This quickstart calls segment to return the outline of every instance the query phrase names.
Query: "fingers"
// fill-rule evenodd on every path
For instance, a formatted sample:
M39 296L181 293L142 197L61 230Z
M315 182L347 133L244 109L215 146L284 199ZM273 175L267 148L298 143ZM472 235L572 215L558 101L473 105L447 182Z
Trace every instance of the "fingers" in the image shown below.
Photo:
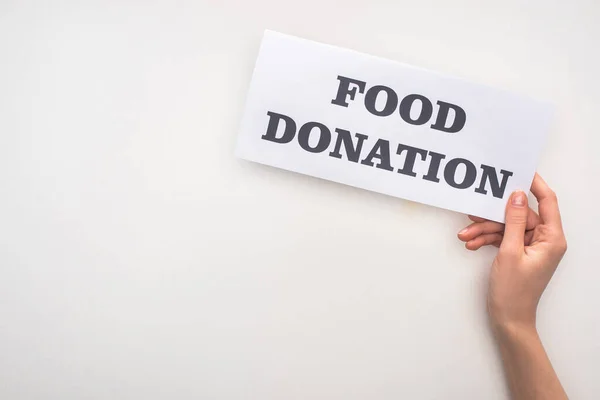
M546 225L547 224L562 229L561 218L556 195L537 172L532 183L531 191L538 201L538 208L540 216Z
M473 250L477 250L481 247L488 245L493 245L498 247L502 241L503 237L503 232L499 232L495 233L484 233L480 235L475 235L467 237L459 234L459 239L464 242L467 242L466 245L467 249ZM524 238L524 245L527 246L531 245L534 233L534 230L526 230ZM475 244L481 243L477 239L484 236L488 237L483 240L483 244L477 245ZM495 240L490 240L492 236ZM467 245L468 242L472 242L472 243Z
M537 213L529 207L527 218L527 221L526 230L531 230L533 229L541 223L541 219Z
M484 234L466 242L465 247L470 250L477 250L482 247L488 245L493 245L498 247L502 241L503 236L499 233L493 233L491 234Z
M541 223L541 218L533 209L529 208L527 219L527 230L532 230ZM489 220L480 217L469 215L468 217L471 221L479 223L488 222ZM502 227L502 231L504 228L504 224L496 223Z
M467 249L475 250L487 245L494 245L498 248L502 240L505 226L506 225L479 217L468 215L469 219L474 222L458 233L458 238L464 242L473 242L466 245ZM524 237L524 245L529 246L532 240L533 235L533 231L541 222L541 217L529 207L527 219L526 231ZM486 238L481 240L477 240L480 236L493 235ZM494 241L492 242L490 237L494 237ZM498 234L499 236L494 235Z
M506 212L504 237L500 247L501 251L513 254L522 254L524 247L524 238L527 225L528 209L528 202L526 194L521 191L515 191L511 196L507 205Z
M533 229L532 231L527 231L525 234L525 241L524 239L525 246L529 246L531 244L533 237L534 233Z
M482 222L489 221L483 218L471 215L468 215L468 217L471 221L476 222Z
M493 221L483 220L483 222L475 222L470 225L458 233L459 239L463 241L468 241L474 239L479 236L485 234L500 233L504 231L504 224L498 223Z

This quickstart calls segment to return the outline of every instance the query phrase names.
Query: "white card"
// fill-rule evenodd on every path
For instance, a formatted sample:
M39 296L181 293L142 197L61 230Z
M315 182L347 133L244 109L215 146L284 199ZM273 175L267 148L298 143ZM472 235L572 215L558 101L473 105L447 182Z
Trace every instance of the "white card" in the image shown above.
M250 87L236 152L241 158L393 196L503 222L507 199L513 191L519 189L528 192L551 119L552 110L549 105L499 90L350 50L314 42L266 30L261 46Z

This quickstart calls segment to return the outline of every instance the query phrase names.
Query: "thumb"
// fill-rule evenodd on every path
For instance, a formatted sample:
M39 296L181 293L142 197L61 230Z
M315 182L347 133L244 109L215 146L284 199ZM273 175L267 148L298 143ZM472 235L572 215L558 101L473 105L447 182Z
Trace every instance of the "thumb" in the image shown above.
M524 236L526 229L528 213L528 200L526 194L522 191L515 191L512 194L507 205L505 220L505 228L504 237L501 244L500 249L505 252L516 254L521 254L524 249Z

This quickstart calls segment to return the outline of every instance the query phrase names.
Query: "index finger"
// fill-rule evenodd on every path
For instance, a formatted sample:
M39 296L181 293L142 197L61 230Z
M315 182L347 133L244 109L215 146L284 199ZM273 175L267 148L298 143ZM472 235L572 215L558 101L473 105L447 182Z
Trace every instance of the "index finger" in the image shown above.
M562 224L557 197L553 190L549 187L539 174L536 173L532 182L531 191L538 201L538 207L539 215L546 224L562 229Z
M536 212L530 207L528 211L527 223L526 230L531 230L541 223L540 218ZM471 215L468 215L468 218L472 221L478 223L484 223L490 221L484 218L479 217ZM497 230L499 231L504 231L504 224L496 223L503 228Z

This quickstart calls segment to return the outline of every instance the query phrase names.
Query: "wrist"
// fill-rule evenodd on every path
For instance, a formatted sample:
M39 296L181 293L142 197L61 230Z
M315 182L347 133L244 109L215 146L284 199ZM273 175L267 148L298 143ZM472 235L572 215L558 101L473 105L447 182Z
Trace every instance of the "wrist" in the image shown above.
M495 302L492 298L488 298L488 302L487 306L489 319L493 330L497 335L505 335L525 333L529 334L533 333L537 333L536 325L537 303L531 303L527 301L520 301L518 305Z
M523 338L529 338L538 336L535 320L527 321L514 321L491 318L491 325L495 336L501 340L519 340Z

